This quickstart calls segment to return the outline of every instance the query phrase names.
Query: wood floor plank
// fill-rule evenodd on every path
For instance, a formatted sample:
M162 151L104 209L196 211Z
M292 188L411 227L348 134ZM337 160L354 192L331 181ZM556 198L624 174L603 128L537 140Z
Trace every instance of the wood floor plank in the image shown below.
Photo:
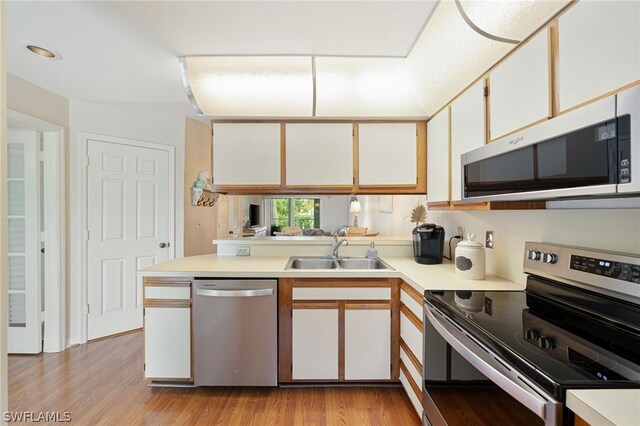
M11 411L49 412L55 411L71 413L72 424L87 425L111 425L134 424L157 425L174 424L178 425L271 426L380 425L384 426L407 425L420 425L419 420L402 388L392 387L376 387L258 388L254 387L160 388L149 388L143 377L143 338L142 331L71 348L60 353L29 356L9 356L9 407Z

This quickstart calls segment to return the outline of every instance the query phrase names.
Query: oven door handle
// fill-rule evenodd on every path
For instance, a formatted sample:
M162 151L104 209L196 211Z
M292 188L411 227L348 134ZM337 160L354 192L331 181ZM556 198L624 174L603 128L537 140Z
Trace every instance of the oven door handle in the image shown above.
M535 385L523 377L517 376L523 383L519 384L498 369L505 369L503 360L499 361L497 357L490 352L486 352L485 348L480 347L477 342L460 330L453 324L449 325L444 318L441 319L437 317L443 315L430 305L426 304L426 313L429 320L434 327L451 346L470 363L488 378L545 421L545 425L560 425L562 416L562 404L550 398L545 398L541 395L542 389L538 390ZM475 345L479 351L472 350ZM523 385L531 388L526 389Z

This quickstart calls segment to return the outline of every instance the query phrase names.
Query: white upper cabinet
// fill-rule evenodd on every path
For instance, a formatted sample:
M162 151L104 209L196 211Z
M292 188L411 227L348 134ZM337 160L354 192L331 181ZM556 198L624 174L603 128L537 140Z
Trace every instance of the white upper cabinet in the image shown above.
M449 202L449 166L450 162L449 151L449 108L445 108L431 119L427 124L427 196L428 202Z
M326 123L312 124L303 123L299 124L286 124L286 186L320 186L353 185L353 125L349 123Z
M551 115L550 88L550 71L549 30L543 30L515 52L494 70L490 74L490 139L494 140L528 125L547 118Z
M279 123L214 123L213 128L213 173L215 185L227 185L231 186L246 185L264 186L271 185L280 185L281 168L280 153L281 136Z
M460 161L460 156L466 152L473 150L482 146L485 142L485 111L484 82L481 80L472 86L451 104L451 201L462 201L462 169Z
M559 67L558 71L559 87L559 110L563 111L626 85L640 79L640 1L580 1L559 18Z
M359 186L394 185L417 185L417 123L364 123L359 125Z

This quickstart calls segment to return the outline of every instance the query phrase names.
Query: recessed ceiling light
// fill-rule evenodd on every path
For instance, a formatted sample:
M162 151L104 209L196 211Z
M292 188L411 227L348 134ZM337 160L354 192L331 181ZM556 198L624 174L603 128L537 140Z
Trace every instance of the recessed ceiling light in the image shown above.
M52 59L57 60L62 59L62 55L55 50L49 49L35 43L23 41L19 43L21 44L30 52L41 57L48 59Z

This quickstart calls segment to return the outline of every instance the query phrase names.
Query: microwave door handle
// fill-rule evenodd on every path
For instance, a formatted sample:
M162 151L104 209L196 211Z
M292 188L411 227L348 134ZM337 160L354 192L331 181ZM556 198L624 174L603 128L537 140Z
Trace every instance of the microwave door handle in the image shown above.
M450 330L454 326L449 326L442 320L436 317L430 310L435 309L427 305L428 309L427 313L427 317L434 327L451 346L470 363L488 378L529 409L545 421L546 426L556 425L560 424L562 414L562 408L561 404L555 401L543 398L532 390L529 391L516 383L497 369L484 359L487 356L494 357L491 355L487 354L478 347L480 351L476 353L466 344L462 342Z

